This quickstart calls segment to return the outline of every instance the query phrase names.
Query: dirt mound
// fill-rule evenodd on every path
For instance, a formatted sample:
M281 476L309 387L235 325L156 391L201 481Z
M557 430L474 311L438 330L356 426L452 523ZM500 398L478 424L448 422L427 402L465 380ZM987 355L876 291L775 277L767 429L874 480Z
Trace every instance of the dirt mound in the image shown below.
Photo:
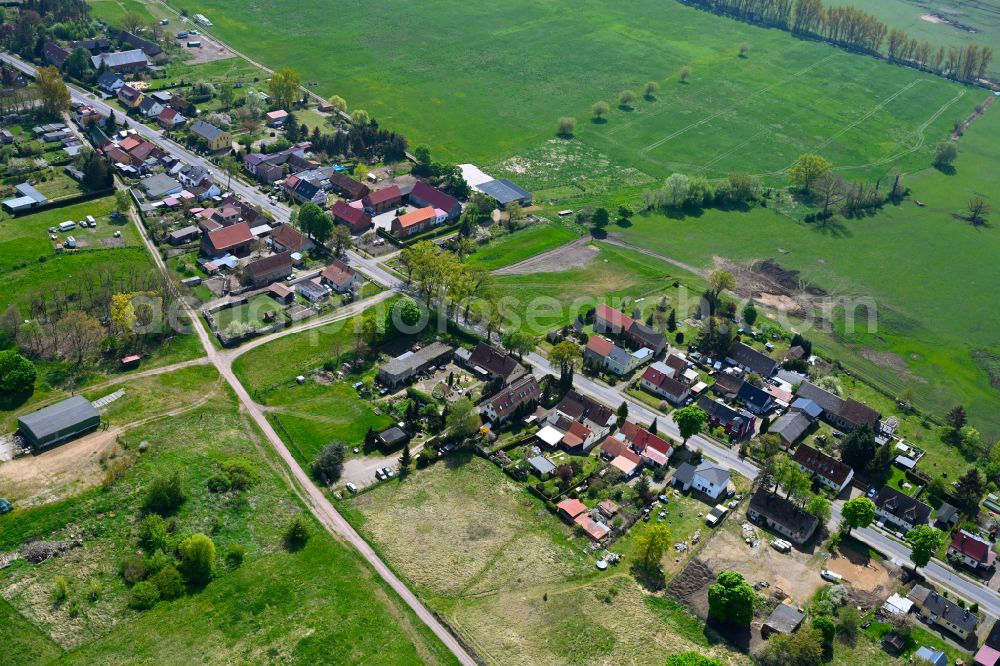
M697 611L704 605L701 601L702 592L716 579L716 575L705 563L698 559L694 559L676 576L671 580L666 589L667 593L673 596L682 603Z

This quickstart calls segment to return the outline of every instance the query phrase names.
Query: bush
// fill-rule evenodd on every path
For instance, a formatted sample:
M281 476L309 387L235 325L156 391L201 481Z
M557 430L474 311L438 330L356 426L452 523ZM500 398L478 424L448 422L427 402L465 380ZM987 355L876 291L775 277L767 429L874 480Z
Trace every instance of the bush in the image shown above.
M37 376L37 372L32 362L14 350L0 351L0 390L13 393L25 393L33 390Z
M236 543L229 546L226 556L226 561L228 565L234 568L239 567L242 563L244 561L246 550L242 544Z
M149 514L140 522L139 531L139 539L140 543L147 552L154 552L158 550L167 551L168 531L166 522L159 514Z
M144 560L133 554L126 557L119 565L119 572L122 577L128 584L133 585L145 579L149 574L148 566Z
M91 579L88 585L87 598L92 603L97 601L103 593L103 583L97 579Z
M257 473L248 461L234 458L226 461L222 467L223 471L229 479L229 485L231 490L236 491L240 491L248 489L257 481L258 477Z
M182 559L181 570L185 578L189 583L197 585L208 583L214 572L215 558L216 554L214 544L209 536L203 534L196 534L181 542L177 549Z
M209 477L206 483L210 492L215 493L223 493L229 491L231 486L229 477L222 473L216 473Z
M180 573L174 565L170 564L162 568L154 575L150 578L150 582L155 585L158 591L160 598L168 600L175 599L181 596L184 592L184 582Z
M54 603L58 604L66 600L69 594L69 581L63 576L57 576L54 581L52 593L52 598Z
M284 541L287 549L293 551L299 550L305 546L308 541L310 536L308 527L305 521L301 515L297 515L292 520L287 527L284 534Z
M149 486L144 506L147 511L164 516L170 515L177 510L184 501L185 497L179 473L175 471L170 477L157 477Z
M342 442L332 442L324 447L314 461L312 467L312 471L317 480L327 485L333 484L340 478L343 466L344 459L346 452L346 445Z
M160 593L156 585L148 581L140 581L132 589L129 597L128 604L129 608L136 610L145 610L153 607L160 600Z

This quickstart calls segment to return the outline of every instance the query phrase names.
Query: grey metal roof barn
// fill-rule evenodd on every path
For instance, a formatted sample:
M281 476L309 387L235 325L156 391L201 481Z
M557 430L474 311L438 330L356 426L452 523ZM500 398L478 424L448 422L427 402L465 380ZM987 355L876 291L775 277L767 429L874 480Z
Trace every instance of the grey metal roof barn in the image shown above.
M513 202L517 202L523 205L530 205L532 201L532 194L511 181L506 179L496 179L481 184L477 186L480 191L495 199L501 207Z
M19 430L35 449L46 448L98 427L100 423L100 415L92 403L81 396L75 396L27 415L18 418Z

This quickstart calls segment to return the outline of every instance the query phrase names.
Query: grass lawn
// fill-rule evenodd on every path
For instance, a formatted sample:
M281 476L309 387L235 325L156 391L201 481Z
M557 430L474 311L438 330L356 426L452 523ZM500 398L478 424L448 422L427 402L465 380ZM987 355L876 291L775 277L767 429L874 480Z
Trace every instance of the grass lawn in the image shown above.
M271 321L279 321L285 319L284 307L268 294L258 294L245 303L218 311L214 314L218 330L224 330L234 321L251 324L258 329L270 324L265 319L265 315L270 312L275 314L276 318Z
M369 427L374 427L378 431L388 427L394 420L388 416L375 414L370 403L361 398L348 382L336 382L332 384L321 384L309 379L304 386L291 382L260 394L258 400L267 406L269 419L286 442L298 461L306 468L310 465L322 447L334 440L344 441L348 446L360 445Z
M141 17L148 22L157 21L160 14L166 14L162 10L154 14L150 9L150 4L139 0L88 0L92 17L100 19L113 26L120 27L122 19L126 13L133 13Z
M199 0L183 6L204 13L215 23L212 33L274 68L297 62L303 78L320 95L341 94L352 108L366 108L383 126L403 132L413 145L427 144L438 157L451 161L493 163L536 148L552 137L560 115L578 118L576 136L608 157L610 167L623 163L661 179L675 169L720 176L737 169L766 174L784 169L798 153L817 149L842 164L862 165L914 150L900 159L925 159L929 147L922 146L923 126L936 137L974 106L971 94L951 105L962 88L941 79L845 52L820 43L799 40L782 31L764 29L690 8L674 1L641 0L623 6L588 0L566 12L563 6L517 0L471 4L448 0L418 6L396 0L374 6L338 7L337 21L328 21L328 4L315 0L300 3L293 14L275 13L269 3ZM640 100L627 110L612 110L604 124L589 123L590 106L602 98L615 104L620 90L640 90L649 79L662 85L655 101ZM689 85L678 84L678 71L688 65L694 70ZM751 57L740 59L737 47L743 41L751 45ZM502 90L519 90L516 104L507 103ZM332 45L317 57L310 45L318 43Z
M3 637L0 642L3 647L5 661L12 666L45 663L55 660L63 653L61 648L24 618L4 599L0 597L0 623L4 628Z
M582 552L582 537L576 537L535 498L484 459L446 459L401 481L386 482L342 504L349 519L425 599L465 636L487 661L498 664L555 664L610 663L661 664L670 653L693 650L720 657L728 663L745 663L742 657L711 646L699 630L699 621L682 607L643 593L622 564L602 574L593 567L594 558Z
M212 394L207 404L173 418L154 421L129 432L128 441L148 441L149 449L142 454L132 445L115 459L128 462L123 476L106 489L93 488L68 499L5 516L0 528L0 551L12 550L29 537L56 540L79 534L84 545L38 565L18 560L0 578L0 613L8 629L28 622L69 652L63 659L71 663L179 663L196 653L212 663L315 662L333 655L353 663L455 663L448 653L351 550L330 536L306 514L312 535L305 549L292 553L282 547L282 533L291 516L304 512L270 448L239 411L229 391ZM211 534L220 559L214 581L141 614L126 608L127 589L117 570L118 560L136 549L136 517L150 479L177 471L182 475L186 499L175 516L176 529L168 538L172 544L194 531ZM4 631L0 643L8 663L46 663L59 653L52 645L26 631ZM223 462L235 458L246 460L259 476L250 488L240 493L212 493L205 484ZM237 542L246 548L245 561L237 568L221 563L222 555ZM52 603L51 592L56 575L69 580L69 597L64 603ZM87 590L97 581L103 588L95 602L86 598Z
M476 252L469 258L470 262L490 271L501 267L511 265L535 255L554 249L580 237L582 229L573 223L548 221L531 225L515 232L502 235L477 248Z

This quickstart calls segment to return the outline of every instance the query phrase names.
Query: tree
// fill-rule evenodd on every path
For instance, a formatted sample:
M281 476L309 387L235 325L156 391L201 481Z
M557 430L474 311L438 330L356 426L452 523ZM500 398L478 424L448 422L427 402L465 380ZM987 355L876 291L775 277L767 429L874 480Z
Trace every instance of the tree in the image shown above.
M463 439L468 437L477 432L481 424L480 415L473 402L467 398L461 398L451 405L445 421L446 428L453 436Z
M146 22L144 18L136 12L130 11L126 11L120 20L120 25L123 30L135 34L145 27L146 27Z
M933 166L940 168L952 166L958 155L958 142L950 140L943 140L937 146L934 157L932 161Z
M874 522L876 514L876 508L873 502L866 497L859 497L849 500L844 503L841 513L842 517L842 526L846 527L846 531L849 535L853 528L866 528Z
M562 380L565 386L571 383L573 373L578 366L582 358L582 353L579 346L572 341L566 340L555 344L550 351L548 357L551 362L559 367Z
M815 666L823 662L823 635L819 629L814 627L803 627L799 631L788 634L778 634L772 637L763 645L758 656L759 662L764 666Z
M227 175L227 189L231 188L232 175L240 173L241 168L240 162L236 158L231 155L227 155L221 159L220 164L223 170Z
M680 208L687 202L690 185L690 180L686 175L678 173L674 173L665 180L664 194L666 195L666 201L667 205L673 208Z
M956 482L955 487L955 497L961 501L961 507L967 515L974 518L978 513L979 504L987 489L986 482L978 468L974 467L970 467Z
M663 556L672 543L672 535L667 525L660 523L651 523L635 537L635 549L640 567L650 573L655 573L658 569Z
M333 227L333 221L329 214L324 211L317 205L311 202L307 202L301 206L297 219L299 228L312 238L321 243L328 239Z
M755 594L753 590L740 573L735 571L722 571L717 578L717 582L711 585L708 591L709 616L724 624L743 626L749 625L752 619Z
M644 89L644 94L647 99L653 99L660 86L658 82L651 80L645 84Z
M112 296L111 308L110 315L112 332L120 337L127 338L133 334L137 319L136 312L132 300L131 295L126 293L117 293Z
M822 202L822 216L827 217L830 213L830 208L845 198L847 190L847 184L843 177L838 174L828 171L817 178L813 188L816 194Z
M685 652L671 655L667 660L665 666L723 666L720 661L703 655L697 652Z
M332 242L335 255L341 256L353 246L353 241L350 229L345 224L334 224L332 231Z
M959 430L967 424L967 415L966 411L962 405L957 405L949 411L945 417L945 423L956 431Z
M115 211L123 216L127 212L130 206L128 191L122 190L116 190L115 195Z
M328 100L334 114L339 115L345 112L347 108L347 103L345 99L338 95L332 95Z
M310 533L308 525L302 515L296 515L289 523L286 528L283 535L283 540L285 545L288 550L293 551L301 550L306 544L310 537Z
M621 426L627 419L629 411L627 402L623 400L616 411L618 425Z
M677 329L677 319L676 310L672 307L667 318L667 327L668 331L672 332Z
M69 109L71 98L70 92L64 82L58 69L53 66L45 66L37 69L35 80L40 96L45 115L49 117L56 117Z
M820 177L831 169L832 164L822 157L815 154L802 154L798 159L789 172L793 184L799 189L803 191L807 191L811 189L813 185Z
M564 137L571 137L575 131L576 125L576 119L572 117L561 117L558 121L557 135Z
M864 425L849 434L844 441L841 456L843 461L857 471L863 471L874 457L878 448L873 431L870 426Z
M829 520L832 514L831 506L829 501L821 495L812 495L807 502L805 506L805 511L819 519L821 524L826 524Z
M966 219L974 226L982 226L986 224L988 215L992 210L991 206L986 200L977 196L970 199L967 204L967 214Z
M731 272L719 269L711 271L709 278L709 286L704 295L706 301L708 306L708 315L711 316L717 312L720 301L721 294L727 290L733 290L736 286L736 282L735 278Z
M685 66L680 70L679 75L679 79L680 83L688 83L692 73L690 66Z
M629 90L625 90L618 94L618 100L619 106L625 108L630 106L632 102L636 101L636 95L633 91Z
M183 577L173 564L168 564L158 571L149 579L156 587L159 593L161 599L171 600L178 598L183 595L185 589Z
M925 566L941 546L944 536L942 532L927 525L920 525L906 533L906 540L911 546L910 558L916 568Z
M328 444L322 448L317 458L313 461L312 468L313 475L321 482L327 485L333 485L340 477L342 472L344 459L346 452L346 445L342 442L336 441Z
M181 542L178 546L178 552L181 558L181 564L180 569L188 583L194 585L202 585L208 582L214 574L216 553L215 546L211 538L204 534L197 533Z
M33 363L15 350L0 351L0 390L12 393L27 393L32 391L37 377L37 372Z
M66 73L80 81L87 82L93 74L93 69L90 52L82 47L77 47L70 55L64 63L64 69Z
M163 516L167 516L175 512L185 500L185 494L179 472L175 470L171 476L158 476L150 483L144 503L145 510Z
M291 107L294 101L298 99L301 83L301 77L296 71L288 67L285 67L273 73L268 85L270 95L276 107L280 109L287 109Z
M104 329L97 319L80 310L70 310L59 320L56 326L58 330L60 343L65 350L66 355L74 360L77 366L81 365L85 360L89 360L97 356L104 336Z
M135 610L146 610L153 607L160 600L160 594L158 589L154 583L150 581L140 581L132 587L129 593L128 606Z
M400 464L402 469L408 469L412 461L411 453L410 448L409 441L405 441L403 449L400 458Z
M593 225L598 229L603 229L610 223L610 214L606 208L601 207L596 209L595 209L591 219Z
M594 103L591 110L594 117L598 120L602 119L606 115L610 112L610 106L607 102L602 100Z
M365 127L371 123L371 116L365 109L355 109L350 116L352 124L359 127Z
M219 89L219 97L220 103L223 109L228 109L232 107L235 99L235 90L232 85L225 83Z
M673 419L677 425L683 441L682 444L686 445L688 439L702 430L707 422L708 418L706 413L695 405L691 405L677 410L673 414Z
M399 301L398 308L400 322L407 327L412 327L417 325L420 321L422 317L422 311L420 306L416 301L409 297L404 297Z
M535 337L524 331L517 330L506 332L502 337L501 342L504 348L509 352L516 355L520 358L529 353L536 347L536 341Z

